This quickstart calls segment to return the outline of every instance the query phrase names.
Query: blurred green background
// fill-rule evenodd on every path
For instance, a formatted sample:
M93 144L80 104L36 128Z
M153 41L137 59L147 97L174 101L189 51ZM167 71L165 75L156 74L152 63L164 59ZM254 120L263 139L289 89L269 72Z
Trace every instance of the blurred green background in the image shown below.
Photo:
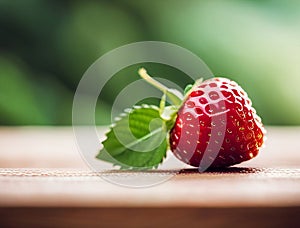
M125 44L138 41L155 40L174 43L190 50L203 59L215 75L228 77L236 81L247 91L264 123L275 125L300 125L300 1L296 0L283 1L279 0L248 0L160 1L134 0L122 1L30 0L0 0L0 125L71 125L72 99L78 83L84 72L95 60L108 51ZM97 124L107 124L110 119L110 107L114 93L131 81L138 79L137 75L129 78L128 74L134 74L138 67L131 67L120 72L118 79L110 81L103 92L104 104L97 109ZM154 64L150 71L161 77L170 75L182 87L191 81L185 81L181 72Z

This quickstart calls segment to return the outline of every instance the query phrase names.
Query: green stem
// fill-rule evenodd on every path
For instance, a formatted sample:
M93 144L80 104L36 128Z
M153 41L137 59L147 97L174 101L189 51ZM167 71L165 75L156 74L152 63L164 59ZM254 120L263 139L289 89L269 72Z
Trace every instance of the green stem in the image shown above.
M141 77L147 81L147 82L155 87L164 93L166 93L168 89L168 88L159 82L153 79L147 72L144 68L140 68L138 72Z
M167 96L174 105L179 106L183 103L182 102L183 97L180 93L180 92L173 89L170 89L159 82L153 79L147 72L144 68L140 68L138 72L140 76L144 79L150 84L161 91L165 94L167 95Z

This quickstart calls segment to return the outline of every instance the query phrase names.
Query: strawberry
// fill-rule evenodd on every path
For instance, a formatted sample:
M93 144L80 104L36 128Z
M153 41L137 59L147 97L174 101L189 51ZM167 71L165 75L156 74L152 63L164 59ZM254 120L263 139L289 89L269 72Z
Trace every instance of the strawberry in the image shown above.
M168 147L177 158L185 163L199 168L199 171L203 171L210 167L226 167L246 161L256 156L264 142L265 131L261 121L253 107L251 102L246 93L237 83L225 78L213 78L205 81L197 80L193 86L187 86L184 97L179 91L167 88L147 74L146 70L142 68L139 72L140 76L150 84L163 92L163 96L159 107L151 105L135 106L131 109L125 110L111 127L106 139L102 143L103 147L97 156L98 159L111 163L125 169L146 169L157 168L167 155ZM171 105L166 105L167 97Z
M200 168L201 161L206 154L206 161L202 161L204 167L224 167L234 165L250 159L256 156L264 140L264 129L260 119L251 105L252 104L246 93L237 83L225 78L212 78L194 87L188 94L183 104L179 110L177 116L174 126L171 130L169 139L172 152L180 160L190 165ZM217 148L219 151L212 151Z

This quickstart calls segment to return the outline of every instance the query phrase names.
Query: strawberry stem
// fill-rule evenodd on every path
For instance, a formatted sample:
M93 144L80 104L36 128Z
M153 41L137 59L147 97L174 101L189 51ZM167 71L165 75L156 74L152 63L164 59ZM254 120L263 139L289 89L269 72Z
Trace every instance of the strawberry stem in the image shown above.
M140 76L144 79L150 84L164 93L170 100L175 106L180 106L182 103L183 98L182 94L178 91L173 89L170 89L154 79L150 76L144 68L140 68L138 72Z
M168 89L168 88L159 82L153 79L147 72L144 68L140 68L138 72L140 76L144 79L149 83L155 87L160 90L164 93L166 93Z

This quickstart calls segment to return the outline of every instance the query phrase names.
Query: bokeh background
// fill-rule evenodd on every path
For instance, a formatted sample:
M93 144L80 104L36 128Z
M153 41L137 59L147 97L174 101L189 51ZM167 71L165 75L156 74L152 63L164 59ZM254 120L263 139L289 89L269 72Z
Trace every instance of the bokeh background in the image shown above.
M94 61L105 53L122 45L137 41L154 40L170 42L191 50L205 61L215 75L228 77L237 81L247 91L264 123L271 125L300 125L300 0L206 0L176 1L166 0L162 1L134 0L93 1L59 0L0 0L0 125L70 125L72 116L72 99L78 83L84 72ZM108 124L110 120L110 106L114 97L123 86L137 79L137 65L120 71L107 85L103 93L103 104L97 108L97 124ZM173 80L181 86L189 83L180 71L156 64L147 65L156 76L165 77Z

